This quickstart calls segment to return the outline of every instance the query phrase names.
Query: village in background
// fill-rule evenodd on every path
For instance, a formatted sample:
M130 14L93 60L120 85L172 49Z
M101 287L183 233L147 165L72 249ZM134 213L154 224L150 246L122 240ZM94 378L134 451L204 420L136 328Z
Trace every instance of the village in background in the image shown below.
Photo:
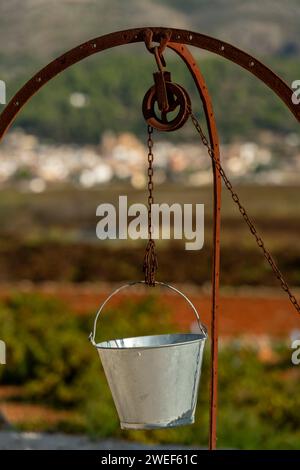
M116 133L110 130L103 132L99 145L45 144L36 136L25 133L21 128L8 133L2 144L0 151L1 164L0 169L0 183L2 188L8 187L40 193L54 186L70 184L83 189L98 187L102 184L123 182L136 189L146 188L147 149L144 142L131 133ZM259 142L250 141L221 144L221 153L222 163L230 178L240 184L246 183L268 185L295 185L299 183L298 172L300 168L300 134L292 133L282 136L269 132L260 133ZM168 182L175 182L194 187L211 184L211 162L206 150L199 140L191 143L169 142L159 135L154 150L155 183L159 185Z

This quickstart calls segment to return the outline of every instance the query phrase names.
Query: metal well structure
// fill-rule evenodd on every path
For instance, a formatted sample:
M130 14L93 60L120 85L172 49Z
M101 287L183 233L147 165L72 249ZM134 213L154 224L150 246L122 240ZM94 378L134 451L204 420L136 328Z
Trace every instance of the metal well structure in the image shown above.
M285 82L266 66L255 58L232 45L209 36L194 32L179 29L156 27L144 27L120 31L92 39L70 50L48 64L31 78L14 96L0 115L0 141L5 134L17 115L34 94L53 78L74 64L92 55L118 46L143 42L151 52L156 53L158 61L162 61L162 53L165 48L169 48L177 54L185 64L193 78L200 97L206 118L208 133L208 140L201 132L201 128L197 128L197 120L192 118L195 126L212 159L213 183L213 245L211 277L212 281L211 304L211 368L209 449L215 449L217 436L217 392L218 370L218 333L219 299L220 247L221 180L223 179L249 228L266 258L297 311L300 313L300 308L271 256L264 246L245 210L233 189L221 166L218 133L211 100L204 78L195 60L187 46L192 46L212 52L242 67L255 76L273 90L289 109L300 123L300 104L295 104L292 99L293 91Z

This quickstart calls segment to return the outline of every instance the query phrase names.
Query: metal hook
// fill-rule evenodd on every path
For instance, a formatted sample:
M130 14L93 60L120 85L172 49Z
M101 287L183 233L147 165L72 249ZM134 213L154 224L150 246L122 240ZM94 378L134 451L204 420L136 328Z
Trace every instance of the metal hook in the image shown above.
M159 57L159 61L165 68L166 64L164 57L163 58L163 53L171 37L171 31L167 31L162 34L159 42L159 46L154 46L153 43L153 31L150 29L146 29L144 33L144 39L145 45L148 51L153 54L157 54Z
M166 63L163 56L159 53L159 48L160 47L156 46L154 48L154 54L157 65L160 72L163 72L166 65Z

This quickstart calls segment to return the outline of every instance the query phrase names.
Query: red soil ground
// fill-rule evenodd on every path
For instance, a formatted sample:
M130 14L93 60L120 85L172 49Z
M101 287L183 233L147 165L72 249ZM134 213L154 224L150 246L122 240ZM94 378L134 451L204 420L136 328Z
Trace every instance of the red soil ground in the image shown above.
M224 337L231 337L237 335L263 335L286 338L297 329L300 333L300 317L290 303L287 297L281 296L280 291L276 291L261 289L239 290L233 293L221 295L220 303L219 326L220 335ZM38 291L48 295L57 297L66 302L76 312L80 314L90 314L96 311L100 304L114 288L110 286L46 284L37 287L30 284L15 286L0 286L0 298L6 296L12 291L20 290L25 291ZM180 297L164 290L162 300L171 310L178 325L182 329L188 330L194 321L193 313L187 303ZM198 309L203 322L209 327L211 306L209 294L194 287L190 288L186 286L182 288ZM142 296L141 292L132 289L120 294L110 301L113 306L122 301L130 294L130 298Z

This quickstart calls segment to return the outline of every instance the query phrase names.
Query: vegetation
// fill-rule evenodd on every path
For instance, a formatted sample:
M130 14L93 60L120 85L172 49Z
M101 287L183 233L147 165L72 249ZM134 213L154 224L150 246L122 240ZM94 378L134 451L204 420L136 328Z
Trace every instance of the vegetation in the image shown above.
M141 103L146 90L153 84L152 73L155 69L155 63L150 55L136 55L112 51L109 55L105 54L87 59L83 62L75 65L53 80L34 97L21 113L15 124L43 138L57 142L98 143L103 132L108 129L116 131L130 131L144 138L145 124L141 111ZM274 132L285 133L298 130L297 122L274 93L243 69L219 58L207 56L199 61L212 96L222 142L238 138L255 140L259 131L269 130ZM190 92L195 110L201 114L201 109L195 88L184 66L171 55L167 55L168 68L172 73L173 80L185 86ZM299 77L299 59L273 59L266 61L272 68L287 80L289 84ZM8 91L11 97L39 66L28 65L13 77L8 77ZM84 94L86 98L86 106L79 108L73 107L70 103L70 96L76 92ZM184 129L168 138L176 139L196 138L192 126L185 125ZM5 68L3 64L3 78L5 78Z
M1 281L17 282L24 279L38 283L45 281L72 282L121 282L125 280L134 280L142 278L142 263L146 244L141 243L124 246L107 244L103 246L94 244L80 243L63 243L58 241L16 244L12 242L7 243L0 251L1 272L0 277ZM252 247L235 246L223 248L221 266L222 286L274 286L279 288L278 282L254 242ZM211 247L207 245L201 252L185 251L182 243L158 244L159 271L158 278L172 282L187 282L197 285L206 284L210 278ZM273 250L272 252L285 276L293 286L300 286L300 250L286 245L284 250Z
M2 190L0 200L1 225L0 230L0 280L13 282L25 279L35 282L52 281L84 282L93 281L116 282L140 278L145 245L145 241L115 240L97 241L95 230L98 219L95 215L96 206L103 202L117 203L118 194L128 194L128 205L134 202L145 203L145 191L134 191L125 187L103 187L89 191L81 191L74 189L51 191L36 195ZM237 188L240 195L265 241L291 285L300 286L300 254L298 243L300 225L299 200L299 187L252 187ZM212 236L211 199L211 188L186 188L173 185L167 185L156 189L156 202L205 203L205 241L203 249L196 253L185 250L184 241L158 241L159 278L175 282L206 283L209 279ZM221 277L223 286L255 285L278 286L278 282L273 275L229 195L223 190L222 218Z
M62 304L52 299L35 294L16 294L0 303L1 337L6 339L8 350L8 363L0 369L1 384L17 385L22 388L21 400L47 404L59 409L64 408L71 412L70 416L56 423L40 423L40 428L48 431L61 430L72 432L87 432L94 436L111 436L150 442L158 442L205 446L207 442L208 424L208 395L209 363L207 347L202 376L196 425L157 431L120 431L118 419L97 353L89 343L87 337L92 326L93 314L88 320L84 317L77 317ZM274 344L271 358L267 361L260 356L255 344L247 346L237 339L221 348L220 355L219 416L219 448L257 449L284 448L295 449L299 447L300 398L296 392L300 374L300 369L292 366L290 360L291 350L287 344ZM129 298L118 305L107 309L102 319L99 339L175 331L169 313L158 304L154 294L134 304ZM30 429L29 423L23 422L22 429ZM160 315L155 314L159 308Z

